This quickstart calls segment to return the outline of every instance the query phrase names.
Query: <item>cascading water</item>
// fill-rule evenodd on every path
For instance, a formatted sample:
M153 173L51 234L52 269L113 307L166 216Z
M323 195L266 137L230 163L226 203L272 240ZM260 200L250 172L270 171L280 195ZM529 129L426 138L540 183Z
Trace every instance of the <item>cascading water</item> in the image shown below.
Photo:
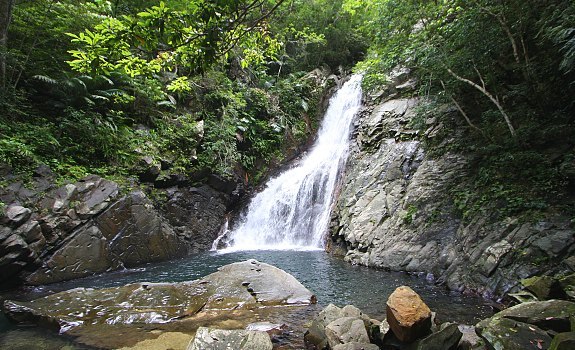
M362 95L360 75L355 75L341 87L330 100L328 109L321 126L315 143L299 164L266 183L266 189L254 197L245 216L241 220L238 226L228 234L230 250L291 249L317 249L323 247L323 238L329 223L331 205L340 170L345 163L348 152L350 128L354 116L360 108Z

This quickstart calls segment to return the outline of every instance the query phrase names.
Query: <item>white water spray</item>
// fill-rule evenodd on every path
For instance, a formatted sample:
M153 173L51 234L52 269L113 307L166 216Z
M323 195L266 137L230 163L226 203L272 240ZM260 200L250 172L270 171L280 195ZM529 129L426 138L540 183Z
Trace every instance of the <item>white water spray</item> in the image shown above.
M315 143L298 165L286 171L266 184L266 189L254 197L246 214L235 229L230 232L229 237L230 250L295 249L319 249L323 247L323 239L328 227L333 196L340 172L347 159L349 144L350 129L353 118L360 108L362 95L360 75L354 75L330 100L328 109L321 126Z

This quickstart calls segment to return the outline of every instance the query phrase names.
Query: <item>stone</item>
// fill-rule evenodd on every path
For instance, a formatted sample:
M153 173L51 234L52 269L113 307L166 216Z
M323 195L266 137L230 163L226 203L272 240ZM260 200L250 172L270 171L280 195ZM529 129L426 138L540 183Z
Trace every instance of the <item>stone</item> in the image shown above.
M407 286L400 286L388 298L386 310L387 318L391 330L400 341L405 342L412 342L429 334L431 329L431 311L427 305L421 299L417 293Z
M217 237L220 230L225 221L226 216L230 199L228 195L217 191L209 186L203 186L199 187L183 188L175 187L169 188L165 191L167 199L159 209L170 225L174 227L175 231L189 242L190 246L191 252L196 252L209 250L213 242Z
M488 349L521 350L530 349L548 349L552 340L548 333L536 326L503 317L495 317L481 321L476 327L479 335L486 343Z
M116 183L99 177L95 175L90 175L80 180L76 185L79 193L78 196L77 203L74 207L76 214L82 219L87 219L103 211L118 194L119 192L119 187Z
M187 350L273 350L273 345L267 333L259 331L235 330L230 330L212 329L204 327L200 327L197 331L194 340L187 348Z
M458 350L469 350L476 349L479 345L480 347L481 339L477 334L474 326L466 325L459 325L459 329L462 334L459 344Z
M535 276L530 278L522 280L521 282L524 287L529 291L533 293L539 300L546 300L554 298L563 298L566 296L561 286L560 282L556 279L550 276Z
M18 228L14 233L21 237L29 244L36 242L40 240L44 240L39 222L34 220L29 220Z
M323 349L328 346L328 342L327 337L325 331L326 326L337 319L342 317L342 309L332 304L330 304L322 310L319 314L312 322L309 328L304 335L304 341L308 347L313 347L316 349Z
M178 283L135 283L119 287L99 289L77 288L26 302L8 300L4 302L2 309L8 318L18 323L24 322L43 325L49 325L62 333L78 327L87 326L157 324L164 324L191 317L197 317L208 314L221 313L229 316L230 312L244 310L254 311L269 307L310 305L316 301L315 296L293 277L284 271L273 266L253 260L225 265L216 272L198 280Z
M343 317L329 323L326 327L325 331L328 341L329 346L333 349L337 344L344 344L352 342L363 343L368 343L370 342L368 334L364 324L363 320L355 317Z
M161 172L161 166L160 162L156 162L151 156L145 156L140 159L139 166L141 170L139 174L139 179L143 182L153 182L158 176Z
M418 341L414 344L416 346L409 348L415 350L454 350L458 348L459 342L462 337L462 333L459 329L457 324L451 323L449 324L443 324L438 332L433 333L430 335Z
M177 257L182 257L188 254L189 244L174 231L158 214L153 207L151 202L142 191L134 191L113 204L104 212L95 219L95 224L101 231L103 236L108 240L110 253L117 257L121 264L127 267L135 266L147 262L162 261Z
M96 226L86 226L81 228L74 234L72 239L65 245L59 249L47 260L43 264L40 268L25 278L28 283L36 285L45 284L77 278L120 268L122 265L111 253L109 247L109 243Z
M550 346L549 345L549 350L571 350L575 349L575 332L571 332L559 333L553 339Z
M570 331L570 316L575 315L575 303L562 300L548 300L550 301L530 302L524 303L508 308L498 313L493 317L506 318L516 321L534 325L544 330L551 330L557 332L566 332ZM478 327L483 324L483 321L477 324Z
M339 344L332 348L332 350L378 350L380 349L377 345L368 343L348 342L350 343L340 344Z
M9 205L5 210L4 215L7 220L8 225L15 228L19 226L25 222L30 218L32 212L30 209L17 205Z

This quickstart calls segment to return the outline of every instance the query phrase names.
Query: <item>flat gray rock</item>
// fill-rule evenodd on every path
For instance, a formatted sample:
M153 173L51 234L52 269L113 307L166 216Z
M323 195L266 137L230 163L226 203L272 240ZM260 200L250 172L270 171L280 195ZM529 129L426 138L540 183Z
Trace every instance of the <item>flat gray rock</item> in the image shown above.
M218 271L199 280L177 283L135 283L120 287L100 289L77 288L27 302L7 301L3 304L3 311L14 322L50 325L62 332L79 326L98 325L163 324L208 312L224 313L234 310L251 310L277 306L296 305L304 305L315 303L315 296L291 275L276 267L253 260L224 265Z
M193 342L186 350L272 350L273 345L268 334L262 331L236 330L230 330L212 329L204 327L200 327L197 332Z

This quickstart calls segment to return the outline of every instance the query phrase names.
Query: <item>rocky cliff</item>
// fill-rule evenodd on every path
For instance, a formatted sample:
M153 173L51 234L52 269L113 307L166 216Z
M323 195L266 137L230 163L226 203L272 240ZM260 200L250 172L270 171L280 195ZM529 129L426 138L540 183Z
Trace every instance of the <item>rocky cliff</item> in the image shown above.
M228 208L233 202L232 190L227 191L222 184L203 185L198 187L180 184L160 191L161 200L154 204L143 191L136 188L125 193L117 183L92 175L72 184L54 188L48 168L39 168L33 182L26 184L16 181L0 191L0 198L4 203L8 203L0 220L0 287L6 287L13 283L44 284L87 276L93 274L134 266L149 262L166 260L184 256L190 253L209 249L225 219Z
M423 141L432 139L442 132L443 125L439 120L461 123L462 118L454 107L443 106L425 120L426 130L421 132L410 129L419 102L417 98L403 98L414 85L405 72L395 74L390 85L376 96L367 97L366 106L358 117L350 159L346 168L341 191L333 214L329 250L344 255L346 260L352 263L392 270L426 274L427 278L446 284L451 289L461 291L476 291L488 296L501 295L515 289L521 279L537 274L575 269L575 239L573 225L569 219L558 215L536 220L528 220L498 215L496 206L482 208L464 221L454 205L452 189L468 180L468 173L473 161L473 155L457 153L449 151L434 155L433 149L426 148ZM444 148L449 149L448 137L443 143ZM454 134L451 139L462 136Z

